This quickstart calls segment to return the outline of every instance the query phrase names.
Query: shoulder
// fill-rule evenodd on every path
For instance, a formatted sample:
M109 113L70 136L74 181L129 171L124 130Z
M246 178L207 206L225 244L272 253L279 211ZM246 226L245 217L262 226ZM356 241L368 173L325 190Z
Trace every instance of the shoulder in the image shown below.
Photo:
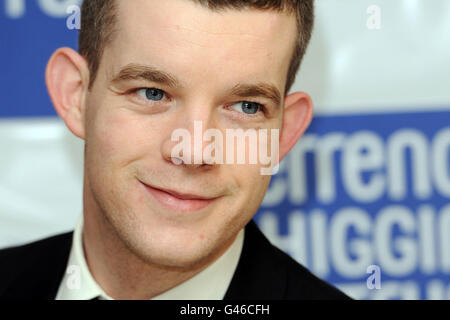
M72 238L72 232L68 232L60 234L29 243L0 249L0 297L15 284L22 283L29 279L34 279L27 282L31 283L37 278L43 278L53 272L59 273L60 267L66 265L71 246Z
M277 300L282 299L309 299L332 300L350 299L347 295L323 280L317 277L306 268L271 243L259 229L255 222L251 221L245 228L245 238L240 260L234 276L224 299L273 299Z

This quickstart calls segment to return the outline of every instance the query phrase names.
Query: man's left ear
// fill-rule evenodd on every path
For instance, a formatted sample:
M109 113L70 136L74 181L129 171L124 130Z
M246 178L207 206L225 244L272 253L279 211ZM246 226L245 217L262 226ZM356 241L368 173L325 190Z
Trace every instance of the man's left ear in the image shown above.
M301 92L295 92L285 96L284 109L284 113L280 135L279 154L280 161L295 145L309 125L312 119L313 111L313 105L311 97L307 93Z

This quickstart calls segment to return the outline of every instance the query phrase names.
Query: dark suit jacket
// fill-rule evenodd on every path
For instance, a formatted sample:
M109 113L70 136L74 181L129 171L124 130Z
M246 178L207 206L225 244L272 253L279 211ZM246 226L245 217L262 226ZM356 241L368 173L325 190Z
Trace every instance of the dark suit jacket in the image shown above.
M246 227L243 249L236 271L224 298L225 300L238 299L350 299L345 294L318 278L283 252L271 244L252 220ZM23 245L0 250L0 299L54 299L66 268L71 247L73 231Z

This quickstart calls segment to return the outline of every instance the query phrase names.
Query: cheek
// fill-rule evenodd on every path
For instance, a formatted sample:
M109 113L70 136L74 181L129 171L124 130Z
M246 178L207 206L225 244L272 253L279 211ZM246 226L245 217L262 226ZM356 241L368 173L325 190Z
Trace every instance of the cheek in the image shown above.
M230 203L228 208L233 208L227 212L234 212L233 220L243 222L247 222L252 218L259 208L262 202L270 180L267 176L261 176L258 166L250 166L252 167L242 166L238 169L235 168L235 172L240 176L236 179L239 179L239 193L237 198Z
M135 183L136 169L136 161L149 155L151 150L155 150L151 143L157 143L148 137L149 132L142 123L142 119L124 110L116 110L112 111L108 110L108 112L98 112L89 131L89 136L87 140L86 157L86 163L88 170L89 179L94 192L98 198L114 207L121 208L127 203L143 203L142 195L137 192L132 191L136 187Z
M104 164L108 164L116 166L120 166L130 162L144 154L151 146L151 140L147 135L148 131L143 128L138 119L128 115L124 112L110 112L107 114L99 114L92 129L92 141L95 148L94 153L100 158L105 159Z
M270 176L266 175L261 175L260 171L260 167L257 165L235 165L233 169L235 178L238 182L240 193L245 204L243 205L250 207L258 207L263 198L266 191L270 182Z

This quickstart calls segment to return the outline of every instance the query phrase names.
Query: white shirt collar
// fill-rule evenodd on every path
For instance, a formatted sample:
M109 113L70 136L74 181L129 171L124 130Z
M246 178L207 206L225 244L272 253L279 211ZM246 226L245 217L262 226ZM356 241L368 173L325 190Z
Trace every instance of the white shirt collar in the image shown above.
M205 269L193 277L173 288L151 299L153 300L222 300L229 286L240 257L243 245L244 235L244 229L242 229L231 246L215 261ZM82 242L83 215L81 215L74 231L72 245L65 274L61 282L56 296L56 300L89 300L97 297L104 300L113 300L102 289L94 279L90 272L85 259Z

